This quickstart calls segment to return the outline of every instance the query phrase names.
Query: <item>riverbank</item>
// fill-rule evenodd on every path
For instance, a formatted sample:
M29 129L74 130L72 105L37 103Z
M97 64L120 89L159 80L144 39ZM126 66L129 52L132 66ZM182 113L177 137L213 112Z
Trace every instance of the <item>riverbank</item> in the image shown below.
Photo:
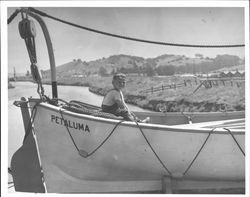
M240 111L245 110L245 106L244 103L237 104L233 105L231 105L227 102L221 103L223 102L214 102L209 100L199 101L194 101L197 99L186 96L186 97L181 98L181 97L173 99L174 100L153 99L149 100L147 96L143 95L139 95L127 94L126 93L125 98L126 103L133 104L145 109L158 112L158 111L175 112L186 112L190 111L195 112L206 112L227 111ZM105 95L107 91L104 89L97 87L89 87L90 91L99 95Z
M194 93L200 83L196 78L188 77L155 77L133 76L128 76L124 93L125 101L130 104L136 105L144 109L155 111L180 112L185 111L204 112L227 111L240 111L245 110L245 90L244 81L242 81L240 85L230 83L230 81L224 82L224 85L220 84L211 88L206 88L202 86ZM112 88L112 77L105 77L93 76L91 77L58 77L57 81L58 85L84 86L89 87L89 91L96 94L104 96L108 90ZM162 87L170 84L176 84L177 87L168 89L164 89L145 93L145 90L150 89L153 87ZM49 79L43 79L43 83L50 84ZM182 84L179 88L178 84ZM186 82L185 86L183 82Z

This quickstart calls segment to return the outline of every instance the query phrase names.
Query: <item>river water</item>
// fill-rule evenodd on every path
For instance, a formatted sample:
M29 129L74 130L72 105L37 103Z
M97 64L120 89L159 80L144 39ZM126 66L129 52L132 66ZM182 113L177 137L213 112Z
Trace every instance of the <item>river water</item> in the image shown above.
M29 82L16 82L12 84L16 87L8 90L8 164L10 165L11 158L15 151L22 145L22 141L24 136L24 128L21 115L21 111L19 107L17 107L12 103L16 100L20 100L21 97L29 98L30 97L37 98L39 97L36 91L37 85L33 83ZM68 101L72 100L76 100L88 103L94 105L101 106L102 101L103 97L89 92L88 87L72 86L58 86L58 97L64 100ZM44 85L45 95L52 97L52 91L50 85ZM136 106L128 105L132 111L144 111L144 110Z

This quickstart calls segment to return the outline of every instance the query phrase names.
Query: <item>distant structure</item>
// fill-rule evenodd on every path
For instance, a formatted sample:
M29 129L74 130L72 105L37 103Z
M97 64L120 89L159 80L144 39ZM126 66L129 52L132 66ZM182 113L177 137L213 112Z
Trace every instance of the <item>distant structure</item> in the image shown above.
M14 66L13 71L13 80L16 81L16 71Z
M245 71L244 69L230 68L225 68L209 73L200 75L202 76L200 77L221 78L245 78Z
M219 78L220 77L235 78L233 77L237 78L235 77L240 78L238 77L243 78L245 77L245 71L241 71L235 70L237 71L228 71L220 72Z

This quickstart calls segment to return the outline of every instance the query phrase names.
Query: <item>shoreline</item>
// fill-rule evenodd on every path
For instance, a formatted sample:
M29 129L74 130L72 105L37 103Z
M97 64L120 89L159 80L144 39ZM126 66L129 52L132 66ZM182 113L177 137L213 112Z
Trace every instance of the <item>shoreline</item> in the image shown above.
M12 84L13 83L8 82L8 89L12 89L16 87Z
M136 95L126 94L128 95L124 95L124 98L126 103L135 105L144 109L156 112L161 112L159 111L168 112L211 112L232 111L243 111L246 109L240 106L236 108L238 110L231 110L233 109L226 110L231 106L226 106L222 104L214 103L205 101L201 102L191 102L185 99L178 100L174 101L154 100L147 100L145 96L141 95ZM97 87L95 87L91 86L90 88L89 86L89 91L95 94L103 96L108 92L104 89Z
M127 84L124 93L124 98L126 103L134 105L139 107L143 109L158 112L160 111L165 112L200 112L241 111L245 111L245 99L243 94L245 91L242 87L240 94L238 91L241 89L235 87L223 87L211 89L206 89L204 88L200 90L195 94L190 94L197 86L197 82L193 85L173 90L159 91L159 93L154 94L148 93L144 94L140 92L144 89L142 88L147 89L152 84L159 84L159 79L155 78L138 78L128 77ZM88 87L90 92L104 97L108 90L112 88L111 83L111 77L88 77L82 78L62 77L57 80L57 85L66 86L77 86ZM45 79L42 84L51 84L49 80ZM169 82L171 78L166 77L167 81ZM232 88L236 91L232 93ZM233 97L236 101L231 101ZM229 94L225 96L224 94ZM226 98L221 98L224 96ZM222 94L223 96L218 95ZM234 97L239 96L236 98Z

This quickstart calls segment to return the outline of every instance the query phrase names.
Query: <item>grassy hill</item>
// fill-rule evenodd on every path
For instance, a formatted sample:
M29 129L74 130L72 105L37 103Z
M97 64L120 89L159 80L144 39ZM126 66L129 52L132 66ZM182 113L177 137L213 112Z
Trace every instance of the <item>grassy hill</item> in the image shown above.
M206 57L198 56L194 58L187 57L183 55L172 55L167 54L163 55L153 58L147 58L125 55L121 54L119 55L114 55L107 58L103 58L93 61L86 62L81 60L82 59L72 60L72 61L57 67L57 76L59 77L77 75L89 76L92 75L101 75L103 76L111 74L118 71L126 73L136 73L148 75L151 73L151 75L157 74L160 75L170 75L188 73L205 73L217 70L223 68L227 68L232 67L243 63L245 62L236 56L226 55L219 55L214 59ZM49 77L51 71L47 70L48 71L42 71L43 77Z

